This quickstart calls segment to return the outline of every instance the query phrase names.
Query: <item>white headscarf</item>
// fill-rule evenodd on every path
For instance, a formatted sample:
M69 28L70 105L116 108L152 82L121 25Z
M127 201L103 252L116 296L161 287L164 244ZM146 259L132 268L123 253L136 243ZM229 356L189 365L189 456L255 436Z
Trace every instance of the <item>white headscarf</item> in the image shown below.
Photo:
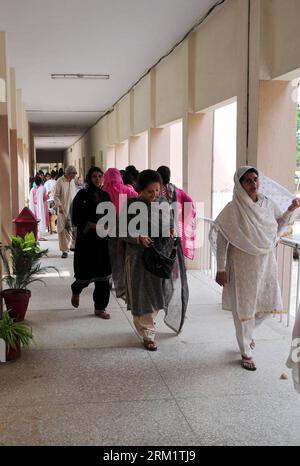
M223 235L232 245L245 252L252 255L267 254L273 249L281 232L278 231L278 225L277 220L287 209L295 197L288 190L269 178L259 173L259 179L260 185L258 195L259 201L263 196L269 198L273 203L275 207L271 211L269 207L261 206L259 202L255 203L245 191L240 182L242 176L251 169L258 170L254 167L248 166L243 166L238 169L234 177L234 188L233 199L223 210L214 222L214 226L210 235L213 248L216 242L216 234L219 230Z

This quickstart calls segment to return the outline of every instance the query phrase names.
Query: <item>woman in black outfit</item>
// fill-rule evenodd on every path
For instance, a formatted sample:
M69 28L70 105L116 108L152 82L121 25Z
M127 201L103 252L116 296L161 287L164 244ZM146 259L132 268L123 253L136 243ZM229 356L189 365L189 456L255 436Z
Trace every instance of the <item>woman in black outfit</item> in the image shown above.
M111 201L108 193L102 190L102 183L103 173L101 169L97 167L92 167L89 171L86 178L86 188L79 191L75 197L73 202L72 213L72 222L77 228L77 233L74 257L74 270L75 282L71 285L72 293L71 303L76 309L79 305L79 299L81 291L91 283L95 282L95 287L93 295L95 315L104 319L109 319L110 315L106 311L110 295L110 286L109 281L111 274L111 268L108 249L108 237L102 238L97 235L96 228L96 224L100 217L96 212L97 207L99 203Z

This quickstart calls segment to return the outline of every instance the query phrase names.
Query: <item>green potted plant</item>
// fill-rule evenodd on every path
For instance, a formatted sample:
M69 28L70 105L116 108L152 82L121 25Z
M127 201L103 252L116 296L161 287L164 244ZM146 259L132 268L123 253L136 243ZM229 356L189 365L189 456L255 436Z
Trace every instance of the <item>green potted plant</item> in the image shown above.
M21 347L28 347L33 339L31 328L27 325L23 323L17 323L14 319L10 317L8 311L5 311L0 322L0 339L4 341L5 345L5 361L12 361L18 358L21 354Z
M5 289L0 293L4 300L7 308L11 317L15 318L16 322L23 321L28 307L29 300L31 295L31 291L27 289L30 284L37 281L45 283L42 279L36 276L45 273L51 269L57 270L54 266L41 267L40 260L47 254L48 250L41 250L33 233L26 233L24 238L17 236L12 236L11 241L11 245L3 246L0 250L0 254L4 267L4 275L2 279L7 285L9 289Z

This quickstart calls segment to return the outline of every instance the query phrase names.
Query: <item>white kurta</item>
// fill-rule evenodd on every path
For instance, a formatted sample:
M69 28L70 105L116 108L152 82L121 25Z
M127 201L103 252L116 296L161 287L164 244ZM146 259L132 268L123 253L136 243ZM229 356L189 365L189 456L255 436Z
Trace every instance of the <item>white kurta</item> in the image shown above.
M48 195L50 200L53 200L54 198L56 186L57 181L54 179L49 179L49 180L45 182L44 186Z
M247 253L228 243L219 231L217 243L217 257L218 271L226 270L227 278L227 284L223 290L223 309L230 310L236 313L241 321L254 320L257 314L265 314L283 311L281 292L278 281L276 260L273 249L267 254L252 255ZM261 201L261 206L274 213L274 219L277 216L276 205L265 196ZM292 213L287 211L284 215L277 219L279 228L288 223Z
M234 186L233 199L221 212L212 226L209 237L213 250L217 251L217 268L220 273L226 271L227 282L223 289L223 308L232 310L237 339L243 357L252 358L252 352L254 347L253 334L256 322L261 322L268 314L283 311L281 293L277 276L277 266L274 252L278 238L285 233L287 224L292 223L297 213L296 209L292 214L288 209L294 198L293 194L249 165L238 168L234 178ZM240 179L249 171L255 173L259 178L259 190L256 203L253 201L241 184ZM258 178L251 181L258 184Z
M38 226L38 231L40 235L44 233L48 229L46 217L47 213L45 211L46 194L44 186L40 185L39 188L33 188L30 190L29 201L29 207L39 221Z
M55 203L57 207L62 206L64 210L64 214L59 213L59 209L58 212L57 225L57 229L58 233L62 233L65 228L69 230L71 226L70 213L73 200L76 194L76 188L74 180L69 181L63 176L57 180L54 198Z

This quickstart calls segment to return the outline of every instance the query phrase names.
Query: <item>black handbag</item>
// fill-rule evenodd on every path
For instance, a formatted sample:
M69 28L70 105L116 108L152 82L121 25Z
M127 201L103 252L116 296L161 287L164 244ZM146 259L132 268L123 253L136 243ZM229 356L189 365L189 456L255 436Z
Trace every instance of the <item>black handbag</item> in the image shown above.
M146 270L159 277L167 279L171 277L173 267L176 260L177 252L177 244L176 239L175 241L170 254L166 255L160 251L152 244L144 250L143 255L143 260Z

